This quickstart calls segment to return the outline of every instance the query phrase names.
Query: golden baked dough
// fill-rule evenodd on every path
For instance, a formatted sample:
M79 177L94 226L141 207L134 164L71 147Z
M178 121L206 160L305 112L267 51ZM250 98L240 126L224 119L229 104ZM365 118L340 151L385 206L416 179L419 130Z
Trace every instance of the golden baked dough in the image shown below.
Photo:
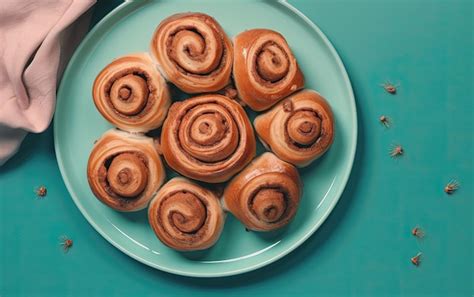
M133 132L145 132L160 127L166 115L169 106L171 102L168 87L162 76L153 64L151 57L145 53L139 53L125 56L118 58L104 68L100 73L95 80L93 88L93 97L95 105L101 114L112 124L123 130Z
M202 250L214 245L220 236L225 222L225 215L217 197L213 192L185 178L177 177L171 180L162 187L150 204L148 212L149 222L157 237L165 244L174 249L182 251Z
M318 93L312 90L303 90L288 97L265 113L256 117L254 121L254 126L261 141L281 159L300 167L306 166L326 152L333 142L334 136L334 118L330 107L326 100Z
M224 207L227 209L245 225L248 229L258 231L271 231L282 227L288 224L291 219L295 216L300 200L302 192L302 183L298 171L294 166L279 159L271 153L267 152L258 157L241 172L232 179L226 187L223 195Z
M161 149L167 164L172 168L184 176L209 183L217 183L226 181L243 168L254 158L256 150L256 142L251 124L243 108L235 101L219 94L209 94L190 98L173 104L170 109L169 114L164 123L161 136Z
M151 44L151 52L156 59L163 74L168 80L185 92L190 93L213 92L220 90L230 82L233 54L232 44L222 28L214 18L202 13L180 13L167 18L160 23L153 36Z
M265 29L253 29L241 33L235 37L234 44L234 51L233 74L235 82L240 99L255 111L261 111L269 108L283 98L304 87L304 77L291 50L283 36L277 32Z
M142 135L129 133L113 129L106 132L95 144L89 158L87 172L87 176L89 184L94 195L102 202L112 208L123 212L137 211L146 208L153 195L159 188L163 182L165 177L165 171L159 155L156 149L153 139Z

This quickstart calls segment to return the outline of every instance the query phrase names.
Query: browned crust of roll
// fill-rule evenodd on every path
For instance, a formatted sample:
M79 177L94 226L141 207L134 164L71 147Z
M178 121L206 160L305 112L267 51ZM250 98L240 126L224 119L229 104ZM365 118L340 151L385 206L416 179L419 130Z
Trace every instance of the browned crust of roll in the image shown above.
M312 90L307 89L299 92L288 97L268 111L256 117L254 121L254 127L261 141L281 159L300 167L305 167L325 153L333 143L335 134L333 113L327 101L318 93ZM313 139L307 143L301 143L290 137L294 134L299 133L304 137L303 133L296 129L304 126L291 126L288 124L296 115L305 112L311 115L302 120L302 124L309 126L309 130L314 129L318 129L319 133L315 134ZM317 127L311 126L311 121L315 120L319 121Z
M251 108L256 111L261 111L269 108L283 98L304 87L304 77L292 52L285 39L280 33L266 29L253 29L241 33L234 38L234 52L233 75L240 99L246 103ZM273 65L280 65L282 60L285 59L288 65L286 74L281 77L276 76L275 81L265 79L259 72L258 60L257 60L268 46L278 49L279 55L273 55L277 59L272 58L272 62L277 63ZM271 75L271 71L267 71Z
M92 93L95 105L100 113L111 123L123 130L133 132L146 132L160 127L165 117L171 103L169 91L168 87L164 79L154 65L150 56L146 53L139 53L119 57L105 67L96 78L94 82ZM123 114L112 102L111 95L111 91L115 83L122 79L127 75L131 75L143 80L147 88L145 97L142 105L137 111L132 114ZM130 96L131 100L136 100L137 96L132 92ZM123 85L129 84L126 80Z
M256 142L251 124L243 108L236 102L224 96L216 94L208 94L187 99L173 104L163 126L161 138L161 149L167 164L172 168L184 176L209 183L217 183L226 181L246 166L254 158L256 151ZM194 143L190 145L182 142L180 137L185 134L190 143L194 140L187 129L196 123L200 122L211 127L216 127L212 121L201 117L202 113L220 116L224 120L225 133L215 139L215 145L203 146ZM205 155L204 157L195 157L197 153ZM229 144L222 146L223 141ZM235 146L229 150L230 145Z
M149 222L157 237L167 246L176 250L183 251L189 251L206 249L214 245L219 238L224 226L225 220L225 215L219 201L218 197L211 191L185 178L177 177L171 180L162 187L150 204L148 212Z
M258 157L241 172L231 180L225 189L223 197L224 207L228 210L244 224L248 229L258 231L271 231L282 227L288 224L295 215L298 208L302 191L302 183L297 169L292 165L281 160L271 153L267 152ZM275 217L274 213L279 214L279 217Z
M168 81L170 81L184 92L193 94L198 93L214 92L223 88L229 83L232 69L233 51L232 43L223 29L215 19L208 15L201 13L180 13L171 16L162 21L155 30L150 46L151 52L157 61L161 71ZM185 46L182 51L178 51L172 46L175 39L181 31L191 31L201 36L196 38L204 39L204 56L198 55L194 58L190 53L190 46ZM215 53L220 60L212 59L215 63L205 71L193 72L185 67L193 67ZM187 57L188 62L193 59L196 61L189 63L180 63L180 57ZM211 39L215 40L216 44L207 44ZM208 39L206 42L204 34L207 34Z
M159 155L156 149L153 139L142 135L132 134L120 131L115 129L111 129L102 135L93 148L89 158L87 170L87 176L90 187L93 193L101 202L114 209L119 211L128 212L137 211L146 208L148 204L165 179L165 171ZM144 167L147 178L147 181L142 191L137 195L133 197L124 197L114 192L113 188L109 182L108 171L114 159L124 154L135 156L143 163L139 167Z

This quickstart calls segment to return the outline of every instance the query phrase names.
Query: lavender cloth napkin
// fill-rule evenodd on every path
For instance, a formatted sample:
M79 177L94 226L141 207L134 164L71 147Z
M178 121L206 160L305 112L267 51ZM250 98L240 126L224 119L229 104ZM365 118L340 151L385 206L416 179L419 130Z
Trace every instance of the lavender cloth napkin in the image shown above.
M18 149L22 141L28 132L38 133L43 131L50 125L55 105L57 84L64 66L75 47L87 31L89 23L88 16L83 14L94 4L96 0L0 0L0 166L8 160Z

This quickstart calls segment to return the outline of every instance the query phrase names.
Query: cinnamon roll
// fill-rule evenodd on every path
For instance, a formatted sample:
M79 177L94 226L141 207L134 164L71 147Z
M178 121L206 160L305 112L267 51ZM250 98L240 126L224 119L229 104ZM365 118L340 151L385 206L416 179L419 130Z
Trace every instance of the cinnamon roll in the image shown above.
M150 56L145 53L140 53L121 57L115 60L104 68L96 78L93 87L93 97L95 105L101 114L112 124L123 130L133 132L145 132L160 127L166 115L169 106L171 102L168 87L162 76L153 64Z
M161 149L165 159L170 167L184 176L209 183L217 183L226 181L249 163L255 155L256 149L256 142L251 124L244 110L237 102L219 94L210 94L194 97L180 102L176 102L171 106L169 114L164 123L161 136Z
M171 180L162 187L150 204L148 212L149 222L157 237L165 244L174 249L182 251L202 250L211 247L218 239L222 231L225 220L225 215L221 206L218 198L213 192L198 185L185 178L177 177Z
M187 93L213 92L222 89L230 82L233 54L232 44L222 28L214 18L202 13L180 13L169 17L161 22L154 33L151 44L151 51L158 62L160 69L165 77L183 91Z
M241 172L232 179L226 187L223 195L224 207L227 209L245 225L247 229L258 231L271 231L282 227L288 224L291 219L295 216L300 200L302 192L302 183L297 169L292 165L281 160L274 155L267 152L257 158Z
M312 90L302 90L284 100L267 112L256 117L254 121L254 125L257 133L262 142L280 158L297 166L302 167L306 166L326 152L333 142L334 138L334 120L331 108L325 99L319 94Z
M291 50L283 36L277 32L265 29L253 29L241 33L235 37L234 44L235 49L233 68L233 74L239 97L251 108L256 111L261 111L269 108L283 98L300 89L304 86L304 77Z
M89 158L87 170L88 181L93 194L102 202L115 210L127 212L136 211L145 208L164 180L165 176L164 168L152 138L137 134L132 134L114 129L106 132L95 144Z

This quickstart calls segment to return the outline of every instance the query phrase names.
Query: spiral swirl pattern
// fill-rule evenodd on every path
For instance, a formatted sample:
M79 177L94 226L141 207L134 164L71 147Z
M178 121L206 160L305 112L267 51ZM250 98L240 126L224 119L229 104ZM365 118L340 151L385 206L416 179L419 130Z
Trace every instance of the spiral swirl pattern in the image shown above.
M216 94L210 94L191 98L181 102L174 103L170 109L169 115L165 121L162 132L161 143L162 152L169 166L183 175L198 180L212 183L223 182L242 169L255 156L256 146L252 126L243 108L236 102L224 96Z
M95 145L89 157L87 174L90 187L95 196L102 202L110 207L120 211L136 211L146 207L154 194L163 182L165 175L165 171L152 139L145 136L131 134L116 130L108 130L98 141Z
M170 247L178 250L185 251L206 249L214 244L218 240L224 225L225 215L220 205L218 197L212 192L184 178L174 178L164 185L157 194L150 204L149 213L149 222L158 238L165 244Z
M300 89L304 86L304 79L295 58L284 37L280 34L274 31L263 29L253 29L239 34L235 39L235 49L233 70L235 82L240 98L254 110L259 111L267 109L283 98Z
M301 181L298 172L295 167L279 159L271 153L265 153L257 158L246 168L231 180L224 192L224 198L225 207L233 214L249 229L257 231L271 231L283 227L295 216L299 203L301 195Z
M166 78L182 90L188 93L211 92L217 91L225 87L230 81L233 53L232 44L217 21L208 15L200 13L183 13L174 15L162 21L155 31L151 44L151 50Z
M265 145L275 153L278 157L299 167L303 167L308 165L326 152L333 143L335 133L334 128L334 120L331 108L325 99L316 92L312 90L304 90L292 95L265 113L256 117L254 121L254 126L259 137Z
M161 75L154 67L149 54L142 54L129 55L117 59L105 67L97 77L94 83L93 90L94 103L101 114L111 123L123 130L133 132L146 132L161 126L170 104L170 97L167 85Z

